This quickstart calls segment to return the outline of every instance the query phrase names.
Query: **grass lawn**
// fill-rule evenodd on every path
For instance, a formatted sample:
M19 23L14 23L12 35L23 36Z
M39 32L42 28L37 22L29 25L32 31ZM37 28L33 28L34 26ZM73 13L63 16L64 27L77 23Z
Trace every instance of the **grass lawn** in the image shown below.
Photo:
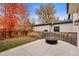
M0 41L0 52L2 52L9 49L22 45L36 40L39 38L29 37L22 37L18 38L8 39Z

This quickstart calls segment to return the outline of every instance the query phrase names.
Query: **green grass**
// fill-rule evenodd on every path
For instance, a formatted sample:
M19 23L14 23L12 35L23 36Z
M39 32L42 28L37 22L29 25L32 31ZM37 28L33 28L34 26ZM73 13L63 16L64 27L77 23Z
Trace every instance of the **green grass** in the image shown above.
M0 52L2 52L9 49L22 45L33 41L37 40L37 38L25 37L21 38L13 39L9 39L3 40L0 46Z

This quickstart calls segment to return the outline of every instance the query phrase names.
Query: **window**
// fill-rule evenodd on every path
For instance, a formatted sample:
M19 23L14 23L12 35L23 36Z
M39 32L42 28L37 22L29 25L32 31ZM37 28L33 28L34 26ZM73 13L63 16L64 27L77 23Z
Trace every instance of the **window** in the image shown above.
M59 26L55 26L54 28L54 32L60 32L60 27Z

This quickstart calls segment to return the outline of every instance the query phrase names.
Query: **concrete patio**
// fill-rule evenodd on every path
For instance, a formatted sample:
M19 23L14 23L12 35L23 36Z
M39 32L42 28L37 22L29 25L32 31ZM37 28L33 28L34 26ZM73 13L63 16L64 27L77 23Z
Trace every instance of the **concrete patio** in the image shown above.
M39 40L26 44L12 49L5 51L1 53L0 52L0 56L79 56L79 48L74 46L70 44L59 40L58 42L59 43L55 45L51 45L44 42L46 41L44 39L40 39L42 40Z

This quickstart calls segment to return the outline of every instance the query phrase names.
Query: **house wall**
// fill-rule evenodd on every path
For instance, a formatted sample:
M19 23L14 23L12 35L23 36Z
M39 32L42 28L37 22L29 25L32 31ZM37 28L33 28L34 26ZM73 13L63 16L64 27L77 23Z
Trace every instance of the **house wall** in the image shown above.
M68 13L70 13L70 14L79 10L79 3L69 3L69 8Z
M68 12L69 14L73 15L73 31L76 32L77 32L77 41L78 45L77 43L78 47L79 47L79 25L77 26L74 25L74 21L78 19L79 19L79 3L69 3L69 7Z
M33 31L41 31L48 30L49 32L50 28L50 25L43 25L41 26L37 26L33 27Z
M60 28L60 32L73 32L73 24L72 23L68 23L66 24L61 24L53 25L53 30L54 32L54 27L57 26L61 27Z
M74 25L74 21L78 19L79 19L79 12L74 12L73 15L73 26L74 30L73 28L74 32L77 32L77 44L79 48L79 25L77 26Z
M59 26L60 28L60 32L73 32L73 24L71 23L67 23L65 24L57 24L52 26L52 27L49 25L39 26L35 26L33 29L33 31L42 31L46 30L50 31L50 29L53 33L54 32L54 28L55 26Z

